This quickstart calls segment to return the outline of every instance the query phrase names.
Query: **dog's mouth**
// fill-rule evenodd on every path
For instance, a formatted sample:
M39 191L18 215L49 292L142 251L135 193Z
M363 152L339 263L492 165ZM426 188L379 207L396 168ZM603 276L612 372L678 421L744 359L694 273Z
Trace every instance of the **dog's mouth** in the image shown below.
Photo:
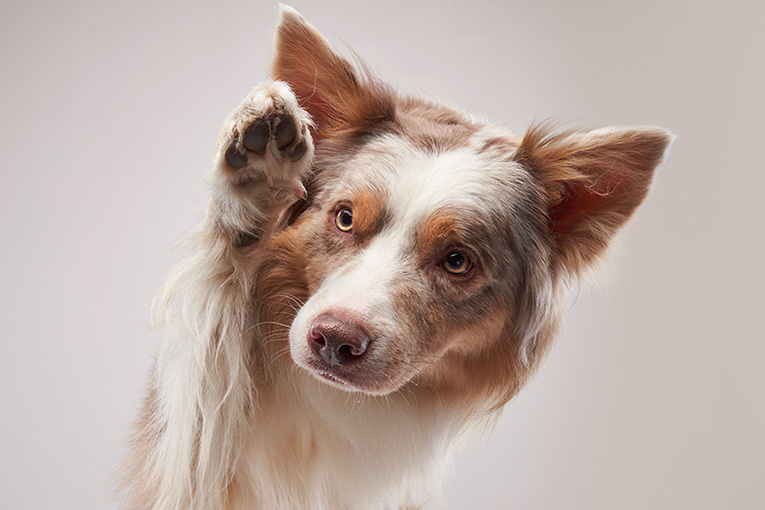
M373 394L384 394L389 392L380 387L373 378L368 376L368 371L361 367L356 366L352 367L334 366L327 364L322 360L312 356L307 359L305 363L298 363L316 378L322 382L327 383L331 386L346 391L358 391Z
M385 363L375 359L374 353L367 353L363 361L349 365L332 364L312 352L303 352L293 358L294 362L320 382L333 388L348 392L358 392L376 396L388 395L398 390L410 379L412 374L407 375L396 369L396 364Z
M329 372L322 370L314 370L313 372L321 378L332 383L340 385L346 388L350 383L334 375Z

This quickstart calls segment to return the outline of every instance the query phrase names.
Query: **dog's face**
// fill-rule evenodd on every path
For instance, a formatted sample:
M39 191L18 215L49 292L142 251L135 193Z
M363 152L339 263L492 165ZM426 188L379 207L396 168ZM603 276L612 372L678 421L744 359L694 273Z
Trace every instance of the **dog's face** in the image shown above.
M410 119L400 109L397 123L343 151L345 158L332 158L318 151L315 200L303 218L308 258L306 274L310 298L300 310L290 330L290 349L295 362L335 386L378 394L392 392L411 380L438 368L443 357L476 355L501 339L517 287L523 282L528 247L537 246L536 260L546 257L534 223L542 223L543 209L537 186L514 161L498 158L495 150L481 151L487 138L478 126L462 124L429 126L423 119ZM411 136L407 121L441 132L427 146ZM450 145L450 140L459 132L463 143ZM507 153L514 149L508 139Z
M398 96L369 76L359 74L347 61L335 53L317 31L295 13L287 12L279 28L273 75L289 84L315 121L316 155L307 206L287 229L307 292L307 301L299 308L289 331L290 352L295 363L331 386L378 395L390 394L410 383L499 395L504 401L516 391L545 349L557 325L559 289L601 254L612 236L645 197L655 166L659 163L672 136L656 128L608 130L554 135L540 127L520 138L426 99Z

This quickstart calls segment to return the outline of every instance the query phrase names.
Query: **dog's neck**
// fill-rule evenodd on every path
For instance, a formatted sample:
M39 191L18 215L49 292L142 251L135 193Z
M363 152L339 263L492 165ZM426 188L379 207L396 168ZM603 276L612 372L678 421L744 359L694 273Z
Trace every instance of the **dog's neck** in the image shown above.
M248 494L241 492L231 497L242 501L241 507L325 509L330 508L399 508L400 501L409 501L415 508L439 493L443 477L450 467L457 440L466 434L467 423L455 411L442 407L429 389L413 387L385 397L376 397L334 389L304 373L296 372L294 366L287 375L277 377L271 390L260 398L261 405L238 470L234 487L247 487L256 489Z

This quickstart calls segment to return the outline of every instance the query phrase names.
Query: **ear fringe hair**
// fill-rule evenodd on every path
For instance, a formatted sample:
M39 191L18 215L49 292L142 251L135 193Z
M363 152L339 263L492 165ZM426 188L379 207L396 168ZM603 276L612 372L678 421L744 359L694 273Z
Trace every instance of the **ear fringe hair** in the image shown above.
M553 121L548 119L534 123L527 130L523 137L514 159L528 169L533 172L546 189L550 196L550 205L553 207L565 198L564 183L571 181L579 181L587 179L587 175L580 171L576 165L554 164L548 164L552 162L562 163L576 151L575 143L566 143L566 139L571 140L577 132L573 130L563 130Z

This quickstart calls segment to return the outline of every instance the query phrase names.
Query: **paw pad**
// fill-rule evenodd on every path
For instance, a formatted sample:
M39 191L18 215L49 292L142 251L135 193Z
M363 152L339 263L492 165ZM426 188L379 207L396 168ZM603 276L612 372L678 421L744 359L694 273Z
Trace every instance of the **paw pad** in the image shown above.
M257 119L245 129L242 139L242 145L249 151L259 155L265 155L269 143L270 131L268 119Z
M280 112L264 117L258 117L244 125L241 135L239 129L235 129L229 145L225 152L225 162L234 169L241 169L247 166L249 162L249 156L265 157L269 151L287 158L292 162L297 162L305 155L307 148L305 134L300 131L294 118L289 113Z

